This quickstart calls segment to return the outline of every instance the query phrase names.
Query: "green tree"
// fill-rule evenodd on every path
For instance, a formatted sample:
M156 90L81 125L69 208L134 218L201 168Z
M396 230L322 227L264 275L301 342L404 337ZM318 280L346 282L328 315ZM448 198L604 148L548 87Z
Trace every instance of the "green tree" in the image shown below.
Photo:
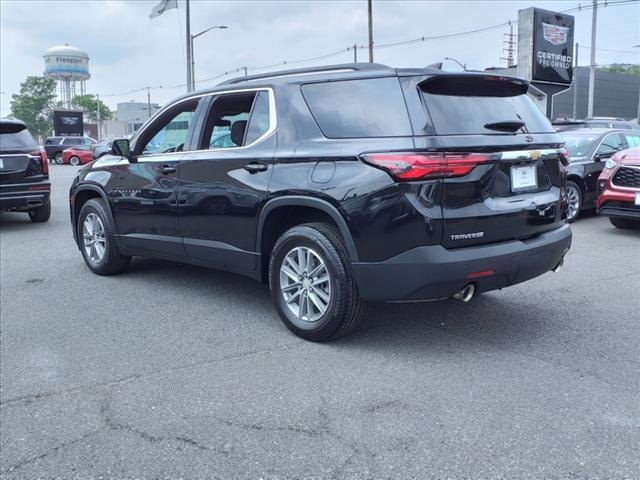
M72 107L80 109L85 112L85 117L93 122L97 121L97 115L98 105L99 105L101 121L112 119L112 113L108 106L91 94L87 94L85 95L79 95L73 98L72 103Z
M12 95L11 108L11 113L14 118L21 120L25 123L34 136L40 136L45 137L51 132L53 124L52 119L52 112L54 107L56 82L54 79L37 76L29 76L20 84L20 93Z
M606 66L600 68L600 70L610 72L614 72L627 74L635 76L640 76L640 65L636 64L613 63L613 64Z

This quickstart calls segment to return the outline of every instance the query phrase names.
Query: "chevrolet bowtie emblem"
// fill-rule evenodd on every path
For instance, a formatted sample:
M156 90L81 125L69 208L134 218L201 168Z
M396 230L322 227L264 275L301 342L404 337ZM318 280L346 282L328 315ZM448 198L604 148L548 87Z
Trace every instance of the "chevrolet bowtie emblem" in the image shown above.
M537 150L530 152L529 157L533 160L538 160L541 156L541 152Z

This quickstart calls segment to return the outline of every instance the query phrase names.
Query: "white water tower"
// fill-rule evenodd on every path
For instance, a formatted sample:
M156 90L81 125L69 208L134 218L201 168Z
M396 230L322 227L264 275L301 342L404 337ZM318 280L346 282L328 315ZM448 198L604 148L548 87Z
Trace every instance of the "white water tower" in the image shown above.
M85 85L85 81L91 77L88 66L89 58L88 54L84 51L72 46L66 44L49 48L43 55L45 62L45 77L53 78L58 81L59 92L59 97L62 101L65 108L71 108L71 100L78 94L82 95L86 93Z

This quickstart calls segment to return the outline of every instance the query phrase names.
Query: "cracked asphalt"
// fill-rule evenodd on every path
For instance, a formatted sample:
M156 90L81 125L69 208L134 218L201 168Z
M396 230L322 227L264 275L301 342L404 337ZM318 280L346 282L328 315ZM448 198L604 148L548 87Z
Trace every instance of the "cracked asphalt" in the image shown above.
M288 333L273 310L266 287L239 276L196 267L137 258L127 273L109 278L90 274L71 238L66 197L75 167L51 166L54 212L48 224L31 224L26 214L0 214L0 478L552 478L640 478L640 233L615 230L606 219L588 215L573 224L574 241L563 270L505 290L483 295L467 305L453 301L368 306L364 324L356 334L329 344L310 344Z

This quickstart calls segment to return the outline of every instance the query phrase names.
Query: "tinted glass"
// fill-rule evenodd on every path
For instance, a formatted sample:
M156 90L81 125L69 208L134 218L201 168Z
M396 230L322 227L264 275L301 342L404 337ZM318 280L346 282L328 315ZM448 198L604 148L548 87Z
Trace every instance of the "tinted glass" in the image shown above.
M394 77L374 79L343 81L302 85L302 92L314 118L325 136L331 138L393 137L398 136L411 136L412 132L403 96L398 79Z
M53 137L46 139L45 144L46 145L52 145L57 144L60 142L60 138L58 137Z
M591 135L579 134L573 134L569 132L563 133L562 136L570 153L570 158L577 157L584 157L590 154L590 152L595 148L596 142L600 140L600 135L595 134Z
M79 145L84 143L84 140L80 137L68 137L63 140L63 145Z
M36 142L26 127L18 124L6 124L0 123L0 150L5 150L26 149L37 148Z
M249 145L266 133L269 127L269 94L265 91L260 91L254 101L253 107L250 119L247 127L247 131L245 141L245 145Z
M472 134L497 134L496 130L484 128L486 124L510 121L521 121L525 123L525 131L529 133L553 133L554 129L543 113L537 108L526 94L514 96L477 96L443 95L422 92L437 135Z

